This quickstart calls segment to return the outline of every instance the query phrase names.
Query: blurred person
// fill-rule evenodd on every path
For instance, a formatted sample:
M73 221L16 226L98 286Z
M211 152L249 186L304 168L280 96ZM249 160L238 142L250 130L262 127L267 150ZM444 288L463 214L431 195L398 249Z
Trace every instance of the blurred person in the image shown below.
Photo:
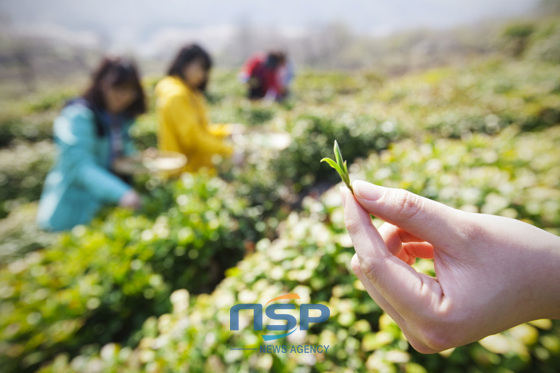
M287 85L293 77L293 66L286 65L286 55L282 52L272 51L267 53L257 53L250 57L244 65L240 74L240 80L247 84L248 91L247 95L250 100L254 100L263 99L280 101L285 97L287 90Z
M289 87L291 83L295 76L295 70L294 66L293 61L284 55L280 62L280 65L278 73L281 90L281 95L280 99L282 100L286 98L290 93Z
M231 128L227 125L209 124L207 112L207 106L204 94L207 85L212 64L211 58L205 50L195 43L182 47L168 69L167 76L158 83L155 90L157 101L157 111L159 123L158 132L158 146L160 150L178 152L187 156L187 163L183 170L187 172L195 172L203 168L213 170L215 165L213 159L215 155L227 157L233 154L233 147L225 142L226 137L230 135ZM237 153L233 156L237 157Z
M58 152L55 164L46 178L38 209L37 222L44 229L54 231L67 230L77 225L89 223L104 204L114 204L124 207L136 209L140 207L140 198L130 185L113 171L113 166L116 160L122 157L132 156L136 152L128 133L137 116L145 112L146 107L144 94L135 65L130 59L118 57L113 58L105 57L94 73L91 83L82 96L67 102L53 126L54 140Z
M371 297L400 327L411 345L420 353L433 353L470 343L528 321L544 318L560 319L560 237L515 219L461 211L403 190L382 187L362 181L353 181L354 196L346 186L341 191L347 228L356 251L351 263L353 270ZM412 266L417 258L434 259L436 278L417 272ZM378 230L372 223L370 213L385 221Z

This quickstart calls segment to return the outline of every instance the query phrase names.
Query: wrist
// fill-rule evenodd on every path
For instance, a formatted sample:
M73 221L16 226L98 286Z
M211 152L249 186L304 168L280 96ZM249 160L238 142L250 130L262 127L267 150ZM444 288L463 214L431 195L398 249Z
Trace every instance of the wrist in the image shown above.
M543 232L541 243L541 252L539 255L539 265L536 270L539 275L539 284L537 285L541 290L540 298L542 302L542 315L538 318L545 318L560 319L560 238L547 232Z

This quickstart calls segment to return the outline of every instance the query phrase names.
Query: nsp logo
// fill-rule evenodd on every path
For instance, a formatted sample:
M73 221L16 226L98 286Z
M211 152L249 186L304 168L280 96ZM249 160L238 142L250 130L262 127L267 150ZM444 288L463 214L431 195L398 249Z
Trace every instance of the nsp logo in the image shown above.
M279 300L290 299L301 299L297 293L292 293L273 298L265 304L266 310L265 312L267 317L272 320L282 320L286 321L286 325L267 325L266 329L269 331L283 331L286 333L278 334L262 334L262 338L266 341L272 341L286 336L291 334L297 330L297 319L292 315L278 312L284 310L292 310L297 308L294 304L275 304L268 306L271 302ZM300 330L308 330L310 324L327 321L330 316L330 310L327 306L320 304L302 304L300 307ZM237 304L230 309L230 331L239 330L239 310L253 310L254 317L253 326L254 330L258 331L263 330L263 306L260 304ZM310 316L310 310L319 310L320 316Z

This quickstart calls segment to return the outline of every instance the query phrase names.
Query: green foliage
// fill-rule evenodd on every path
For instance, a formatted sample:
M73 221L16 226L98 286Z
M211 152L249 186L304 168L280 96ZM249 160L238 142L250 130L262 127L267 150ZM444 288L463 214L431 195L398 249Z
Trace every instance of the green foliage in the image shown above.
M535 30L535 25L531 23L515 23L511 24L504 29L503 36L507 38L517 39L524 38L528 38Z
M251 237L251 212L239 198L232 198L232 189L218 179L186 176L168 186L172 198L167 206L161 206L157 216L136 215L124 210L115 210L95 221L88 227L78 226L70 233L61 236L59 242L46 250L35 252L11 263L0 271L2 287L0 307L5 315L0 322L1 341L0 360L7 371L29 370L59 352L78 353L83 346L117 341L134 344L137 330L147 317L161 314L169 310L169 297L171 290L185 288L194 293L209 291L221 280L225 269L235 264L243 255L246 237Z
M245 105L241 105L243 106L239 106L237 114L239 119L239 123L244 123L248 125L255 125L262 124L268 121L274 117L274 113L270 107L256 106L253 107Z
M518 372L532 372L536 369L552 372L560 361L560 323L543 320L521 325L478 342L438 354L422 355L411 349L395 322L379 309L353 274L349 266L353 251L345 230L337 191L334 187L319 201L307 197L299 214L293 213L285 220L278 239L273 241L263 240L257 244L257 251L227 272L227 276L211 295L198 295L194 301L186 290L179 290L170 295L174 311L145 321L142 331L143 337L136 348L125 347L114 343L106 345L98 353L86 353L72 360L66 355L59 355L52 364L40 372L79 372L94 369L129 372L146 371L246 372L261 371L293 372L345 371L404 371L423 372L476 371L501 372L505 368ZM307 333L300 331L271 344L291 346L300 344L329 345L328 353L321 354L305 354L261 353L257 351L234 351L229 348L266 346L259 332L252 330L252 313L242 314L241 331L228 331L230 308L237 303L264 303L277 295L296 292L304 303L319 303L327 305L331 312L329 320L313 326ZM430 262L421 260L415 266L421 271L431 274ZM455 140L441 144L443 152L457 149ZM417 152L403 157L409 163L416 163ZM464 166L458 166L451 176L460 178ZM382 154L402 156L397 149Z
M334 150L336 161L329 158L325 158L321 159L321 162L325 161L333 168L337 171L342 180L351 191L353 192L348 172L347 161L343 161L343 158L340 149L336 140L335 139L334 146Z
M28 203L20 206L14 209L7 218L0 222L0 266L20 258L30 252L49 247L55 243L57 238L56 234L43 231L34 223L37 210L37 203Z
M38 200L41 192L43 182L52 163L54 150L52 143L45 141L33 143L20 143L14 144L10 149L0 149L0 218L6 217L9 212L18 206L25 203Z
M277 115L282 106L273 103L261 102L249 102L246 98L246 89L245 85L239 82L235 71L217 70L213 75L209 89L206 94L209 104L216 107L211 110L211 119L213 123L241 123L250 126L263 126Z
M401 126L408 131L422 134L426 129L438 136L457 138L467 137L476 132L495 134L512 124L521 126L525 131L540 130L560 123L558 115L560 104L556 86L558 82L557 75L560 70L559 66L535 61L508 61L500 59L490 59L480 61L462 69L438 69L415 75L408 76L392 84L388 84L374 96L371 109L398 119Z
M130 134L135 144L138 149L145 149L151 147L157 147L157 118L156 113L152 112L147 114L140 116L130 130Z
M52 138L52 123L55 114L51 112L37 112L28 114L16 108L6 108L0 112L0 147L8 146L15 140L40 141Z
M30 97L25 100L15 100L12 102L0 102L0 147L8 146L14 140L40 141L50 139L52 135L52 123L57 113L63 106L64 102L76 94L73 90L57 88L46 94L37 94Z
M73 89L59 90L52 91L47 94L38 96L30 101L26 109L30 112L43 112L48 111L54 109L59 111L62 107L64 102L69 99L76 96L77 92Z
M344 112L340 112L329 116L308 114L299 116L287 126L292 136L292 144L270 163L277 180L292 186L297 193L315 184L323 182L334 184L338 178L323 165L317 161L331 153L332 149L331 145L335 138L344 144L346 160L350 162L359 157L365 157L371 152L384 150L390 142L397 140L400 136L401 132L397 125L389 121L381 122L373 117Z
M308 99L320 104L327 104L331 102L341 95L352 95L358 93L367 87L372 88L379 88L383 83L383 79L380 74L373 71L366 71L362 74L356 74L337 72L329 72L303 71L300 78L295 83L294 91L299 92L303 90L308 90Z
M48 140L52 121L66 95L39 96L21 104L1 103L0 123L0 217L11 214L0 222L0 314L0 363L5 371L81 372L86 371L130 372L149 371L404 371L408 372L521 371L554 371L560 363L560 324L546 320L525 324L482 341L436 355L422 355L412 350L396 324L371 300L348 266L354 250L345 231L337 188L329 188L340 180L320 159L331 155L333 140L338 139L349 163L350 177L406 189L461 209L515 217L559 234L560 218L560 129L560 66L554 63L556 25L532 24L532 32L512 29L503 34L510 40L524 40L523 59L484 58L465 66L441 68L389 79L374 71L348 73L301 71L295 81L292 98L286 104L247 102L243 85L236 80L236 71L215 71L208 92L212 122L246 123L245 166L220 169L220 178L198 175L167 182L150 175L137 178L136 189L142 194L143 208L139 213L107 209L90 225L59 236L41 232L32 224L36 200L55 151ZM329 321L279 341L285 344L330 344L328 354L306 355L261 354L228 349L265 343L250 327L238 332L228 331L229 310L234 303L264 303L275 296L296 291L305 303L323 303L332 310ZM156 145L157 119L154 112L153 91L157 78L144 81L151 108L133 128L132 135L140 149ZM290 134L291 144L280 151L257 137L277 132ZM416 268L433 275L430 261L418 261Z
M527 53L528 58L557 64L560 63L560 21L556 20L555 22L550 21L539 27L539 32L534 35L534 40L530 48Z
M503 30L502 37L502 41L503 49L508 53L516 57L524 56L528 58L554 63L560 63L560 48L558 45L560 29L559 27L560 21L559 17L554 17L547 19L540 20L537 22L518 22L510 24Z
M392 146L390 151L359 161L351 171L355 171L354 177L390 187L402 188L439 201L451 206L469 211L501 215L526 221L559 235L560 217L560 152L556 151L560 145L560 126L534 133L520 132L518 128L510 127L494 138L480 133L462 141L454 141L446 139L425 138L420 142L406 140Z
M502 35L504 47L504 49L514 57L520 57L525 51L529 43L529 37L533 34L535 30L535 25L532 23L528 23L524 22L522 23L515 23L511 24L505 28Z

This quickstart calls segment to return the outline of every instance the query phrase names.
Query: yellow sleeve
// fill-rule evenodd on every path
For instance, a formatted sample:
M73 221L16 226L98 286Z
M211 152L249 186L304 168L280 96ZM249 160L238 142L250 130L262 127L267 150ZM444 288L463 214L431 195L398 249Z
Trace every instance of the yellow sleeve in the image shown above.
M164 111L165 122L168 122L168 126L175 129L176 136L174 140L183 153L189 156L189 152L214 154L229 155L233 152L232 147L223 142L221 138L211 133L205 121L206 113L201 109L197 110L193 105L189 105L189 100L180 96L170 97L169 102L164 107Z
M172 151L176 152L183 153L181 146L179 141L180 137L178 130L175 123L169 118L169 110L168 105L163 105L159 110L158 142L158 149L166 151Z

